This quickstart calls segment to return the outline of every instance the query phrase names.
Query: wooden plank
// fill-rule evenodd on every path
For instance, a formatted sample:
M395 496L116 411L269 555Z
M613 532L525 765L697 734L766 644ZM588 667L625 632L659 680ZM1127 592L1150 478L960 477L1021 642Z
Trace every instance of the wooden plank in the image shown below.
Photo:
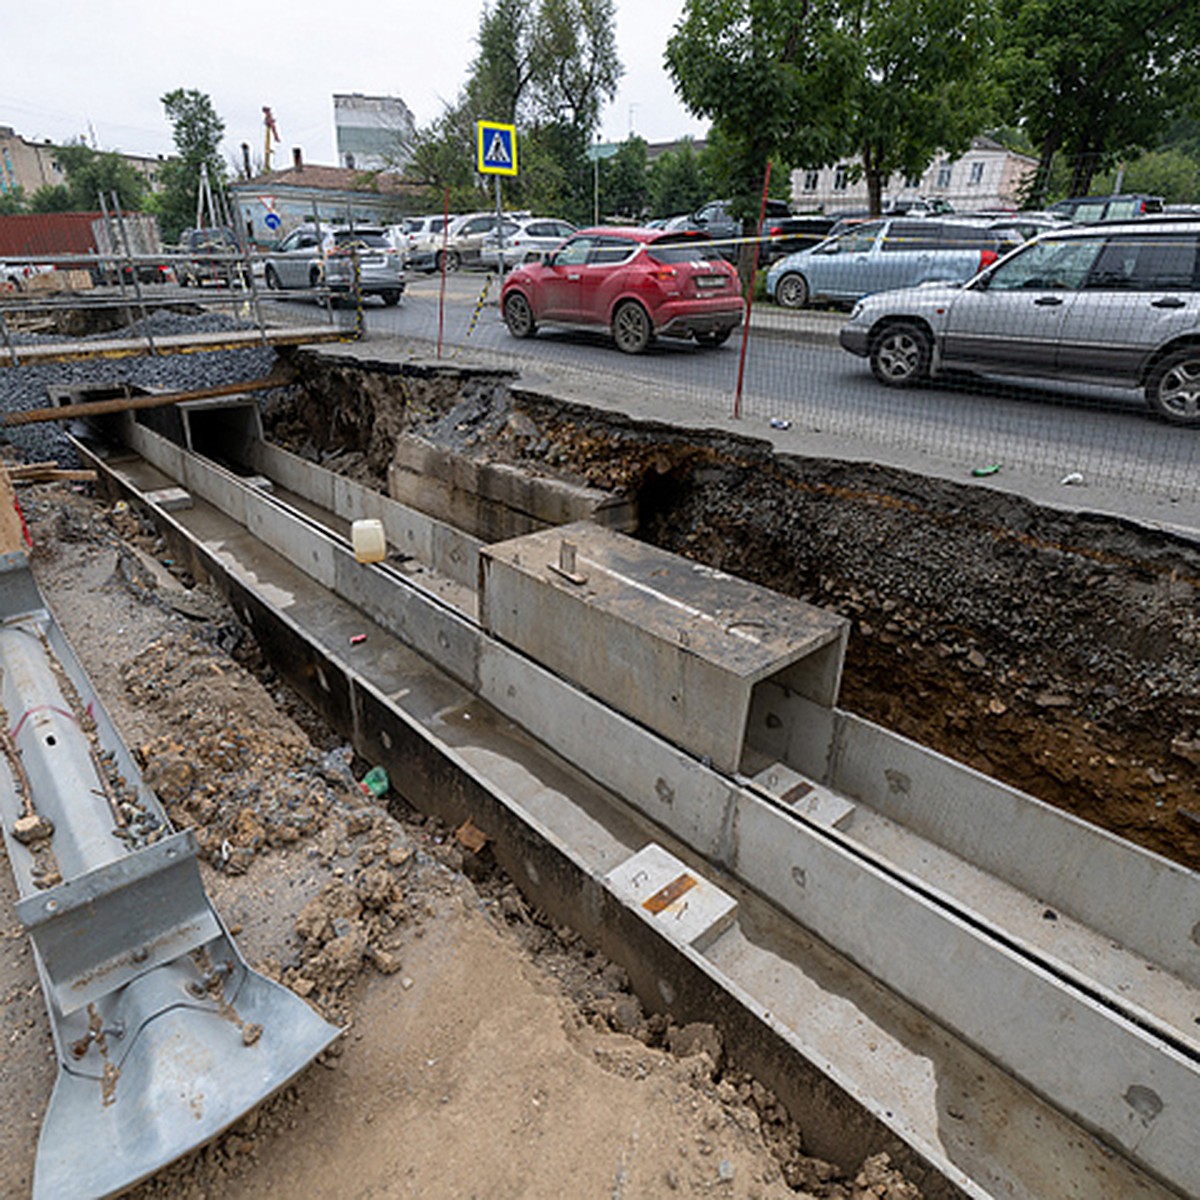
M0 463L0 556L25 551L27 547L23 521L20 515L14 488L6 468Z
M276 374L255 380L190 391L132 396L2 414L0 426L13 426L40 423L172 405L184 402L215 398L290 385L295 379L289 374Z

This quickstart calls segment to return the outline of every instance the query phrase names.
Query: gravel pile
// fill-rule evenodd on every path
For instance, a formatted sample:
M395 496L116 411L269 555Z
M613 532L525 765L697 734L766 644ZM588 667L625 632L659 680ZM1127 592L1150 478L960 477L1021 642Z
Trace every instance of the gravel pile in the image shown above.
M187 390L205 388L269 375L277 359L274 349L258 347L238 350L29 365L0 367L0 412L7 414L48 406L48 388L60 386L119 386L126 383L135 388L155 390ZM15 447L24 461L58 461L63 467L80 465L58 423L22 426L2 432L3 440ZM245 326L221 313L182 314L163 310L127 328L127 336L165 336L173 334L213 332ZM85 339L66 339L59 335L28 335L25 344L41 344L71 340L112 340L113 333L101 333Z

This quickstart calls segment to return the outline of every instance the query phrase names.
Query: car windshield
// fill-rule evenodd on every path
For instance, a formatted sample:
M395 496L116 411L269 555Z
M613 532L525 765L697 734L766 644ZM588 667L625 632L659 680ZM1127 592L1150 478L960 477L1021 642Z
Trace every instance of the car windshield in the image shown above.
M1072 239L1046 239L1030 244L1027 248L1002 262L988 278L987 286L990 291L1029 289L1060 290L1074 290L1080 287L1097 255L1103 241L1099 238L1076 238Z
M647 244L647 253L658 262L673 265L678 264L707 262L717 256L717 252L707 239L692 236L685 238L664 238Z

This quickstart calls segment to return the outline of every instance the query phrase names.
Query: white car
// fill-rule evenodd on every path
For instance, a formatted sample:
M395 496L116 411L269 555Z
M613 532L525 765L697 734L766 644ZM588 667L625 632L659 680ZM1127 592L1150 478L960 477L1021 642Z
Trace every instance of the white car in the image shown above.
M530 218L505 223L503 257L506 268L522 263L531 252L542 253L552 251L577 231L575 226L563 220L552 218ZM495 268L500 265L500 245L498 232L494 229L483 238L480 249L480 261L483 266Z

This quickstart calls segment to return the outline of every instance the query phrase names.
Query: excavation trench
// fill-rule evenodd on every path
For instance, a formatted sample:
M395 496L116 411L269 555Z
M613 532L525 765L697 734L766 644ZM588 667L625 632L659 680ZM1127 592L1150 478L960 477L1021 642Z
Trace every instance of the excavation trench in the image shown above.
M415 364L370 364L324 354L297 354L298 385L274 396L262 415L268 439L361 483L396 492L398 446L436 455L450 483L430 503L463 511L462 493L476 486L480 469L513 467L531 477L612 493L628 507L637 538L841 614L853 621L839 703L848 709L1190 868L1200 867L1200 549L1184 538L1107 517L1049 509L1008 494L936 480L883 467L782 455L762 439L642 423L523 390L504 372ZM506 514L474 504L469 513L484 538L519 532Z

